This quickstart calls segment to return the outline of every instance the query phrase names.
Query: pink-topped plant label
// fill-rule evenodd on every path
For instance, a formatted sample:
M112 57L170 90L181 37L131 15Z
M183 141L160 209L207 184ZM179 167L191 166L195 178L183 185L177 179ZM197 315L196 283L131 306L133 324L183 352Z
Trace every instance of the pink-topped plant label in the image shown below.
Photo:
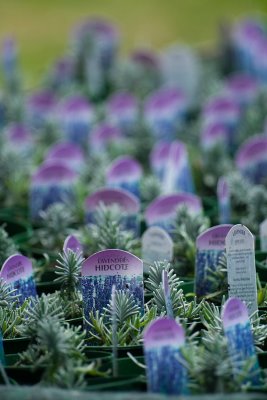
M84 154L81 148L73 143L67 142L61 142L51 146L46 156L46 161L59 161L64 163L71 168L78 172L80 171L85 164L85 159Z
M145 212L145 220L148 227L154 226L158 226L163 228L170 234L172 234L173 224L174 219L178 208L183 207L187 207L188 211L193 214L197 214L202 213L202 206L201 201L199 197L192 194L186 193L179 193L175 194L160 196L153 201L147 208Z
M186 368L182 362L183 358L181 350L185 343L185 333L183 327L174 320L174 319L166 317L167 318L159 318L151 322L145 330L144 335L144 348L148 386L148 391L152 393L157 393L173 395L179 395L188 394L188 378Z
M115 125L119 127L124 134L128 136L133 134L134 130L135 130L139 115L139 109L137 100L132 94L125 92L119 92L112 95L112 97L108 99L107 106L107 114L110 121Z
M97 209L101 203L107 206L117 205L122 212L121 222L122 228L133 231L137 236L139 235L140 227L138 215L140 210L140 203L138 199L133 195L129 192L121 189L109 188L102 188L97 191L88 197L85 202L86 215L86 219L87 223L95 223L95 214Z
M238 151L235 159L237 167L244 177L254 184L259 184L264 183L266 178L267 172L267 136L258 135L249 139L245 142L241 146Z
M48 90L44 90L42 91L38 91L33 93L26 101L26 119L29 124L36 129L42 128L49 122L55 119L55 112L57 104L57 100L54 93Z
M33 143L33 138L29 129L25 124L19 123L13 123L9 125L8 125L5 131L6 141L6 143L11 150L15 152L24 156L28 156L31 155L33 149L34 141Z
M18 300L20 304L23 304L26 299L37 296L35 282L33 276L33 272L32 263L30 259L20 254L16 254L9 257L4 263L0 272L0 278L4 280L12 289L16 289L15 295L19 295Z
M156 226L152 226L146 230L142 237L142 257L144 264L144 271L148 273L150 266L153 266L155 262L164 261L171 261L173 258L173 252L174 244L172 239L168 233L163 229Z
M182 90L172 87L163 87L151 94L145 104L145 119L148 126L157 140L173 141L177 132L183 125L185 119L185 115L187 110L188 102L186 97Z
M228 224L215 226L198 235L196 242L197 251L195 265L195 286L196 296L201 297L223 289L220 286L221 282L216 282L213 276L214 272L217 270L220 260L225 253L225 240L228 233L232 226Z
M228 134L227 137L227 147L232 153L236 148L236 142L237 140L236 135L236 131L238 124L240 120L240 108L238 103L234 99L229 96L225 95L211 98L205 106L203 112L203 126L206 127L215 124L220 124L224 125L227 129Z
M201 133L201 145L204 151L208 151L218 146L227 148L228 138L228 130L225 124L221 123L213 122L204 127Z
M242 73L238 73L228 79L226 83L226 93L236 100L240 106L246 106L255 100L259 92L259 86L257 80L253 77L247 74Z
M220 224L229 224L231 220L231 208L230 193L230 189L227 181L225 177L221 177L218 181L217 186L217 195L219 210L219 220Z
M90 312L94 314L98 311L101 313L108 304L111 298L112 288L114 284L116 290L126 292L133 296L136 303L140 308L140 312L144 313L144 298L143 275L143 261L129 252L117 249L110 249L95 253L84 261L82 268L82 278L81 282L82 288L83 303L84 315L87 320L90 320Z
M142 176L142 169L140 165L136 160L129 156L122 156L112 162L107 171L106 176L106 180L107 186L117 188L123 189L128 191L134 195L139 198L140 196L140 180Z
M189 163L188 155L186 147L182 142L178 141L174 141L171 145L169 156L167 161L166 166L165 172L163 180L163 190L165 194L177 192L194 193L194 186L192 174L191 169Z
M116 125L109 123L105 122L96 126L92 131L89 138L90 151L94 154L98 153L99 152L105 152L108 148L110 145L115 144L119 141L123 140L123 138L120 130Z
M70 235L65 239L63 247L63 251L71 250L76 253L82 253L83 251L83 247L79 240L78 239L75 235Z
M248 314L248 310L244 302L237 298L230 298L224 305L222 313L222 319L224 331L227 340L228 350L232 365L234 375L239 376L243 373L245 365L251 360L251 367L243 381L244 384L249 383L254 386L258 386L261 380L259 364L258 361L255 348L253 335Z
M88 141L89 134L94 120L94 112L92 106L85 97L76 95L74 96L70 96L63 100L58 109L57 115L58 117L58 123L64 137L69 141L82 146L86 146Z
M153 171L160 181L163 181L168 160L171 147L171 143L162 141L157 143L156 144L153 149L150 156L150 164Z
M229 297L239 298L246 303L249 311L249 315L258 310L257 299L256 274L255 263L254 238L251 232L243 225L239 224L233 226L228 233L226 237L227 274L228 278Z
M75 172L65 164L61 162L56 161L50 163L47 165L41 165L35 173L32 178L30 192L30 206L31 218L35 220L39 218L40 211L45 210L52 204L59 202L74 202L75 198L74 189L78 176L76 172Z

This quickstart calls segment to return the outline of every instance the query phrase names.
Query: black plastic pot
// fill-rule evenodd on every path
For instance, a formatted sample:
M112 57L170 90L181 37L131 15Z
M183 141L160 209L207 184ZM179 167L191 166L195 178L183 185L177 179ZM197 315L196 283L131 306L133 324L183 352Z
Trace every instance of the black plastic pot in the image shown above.
M68 321L69 325L74 326L83 326L83 317L77 317L79 318L74 318L66 320L67 323Z
M30 338L28 337L20 337L22 338L4 339L3 340L4 353L7 354L12 354L19 353L26 350L27 348L30 343Z
M46 294L50 293L54 293L55 291L60 289L60 283L54 281L57 277L54 270L48 270L44 272L41 278L41 282L38 282L36 286L38 296L42 295L42 293Z
M263 351L265 352L259 353L257 354L260 367L263 369L267 369L267 351Z
M86 356L86 359L89 361L96 361L101 360L102 363L107 364L111 363L112 355L109 351L104 351L100 350L96 351L97 350L92 350L89 348L87 348L85 352Z
M121 377L143 376L145 376L146 372L145 368L143 368L135 363L131 358L127 357L118 360L118 375ZM145 364L144 356L137 356L139 357L135 357L139 364Z
M257 251L255 252L256 266L256 272L258 273L260 280L266 282L267 280L267 263L264 262L267 260L267 252Z
M185 295L194 294L195 292L195 287L194 289L195 284L194 280L191 280L185 281L184 278L180 278L185 282L180 285L181 290L182 288Z
M114 378L110 378L98 378L90 379L89 377L88 384L86 390L90 391L94 391L98 392L99 391L122 392L146 392L146 384L145 380L137 377L129 378L130 377L120 378L122 377Z
M123 358L127 357L127 352L131 353L134 357L143 356L143 346L141 345L135 345L131 346L118 346L118 356L119 358ZM92 346L88 345L86 349L86 352L90 350L91 351L101 351L108 352L112 353L112 346Z
M18 360L18 355L16 354L5 355L6 364L5 369L7 375L9 379L21 385L30 385L38 383L40 380L45 369L41 367L35 370L31 367L22 367L14 366ZM0 374L0 382L3 383L1 380L2 379Z

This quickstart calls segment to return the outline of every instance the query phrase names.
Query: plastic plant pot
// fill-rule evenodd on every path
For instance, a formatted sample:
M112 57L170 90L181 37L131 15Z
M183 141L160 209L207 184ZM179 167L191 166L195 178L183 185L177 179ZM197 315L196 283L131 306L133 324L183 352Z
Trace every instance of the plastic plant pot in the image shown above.
M104 351L100 350L96 351L97 350L92 350L89 348L87 348L85 352L86 358L89 361L101 360L101 362L105 364L107 363L111 363L112 354L108 351Z
M267 252L257 251L255 252L256 264L256 271L258 274L261 281L267 281L267 262L266 264L267 256Z
M257 354L260 367L263 369L267 369L267 351L265 351Z
M89 377L88 384L86 390L90 391L94 391L98 392L99 391L122 392L146 392L146 384L145 379L141 379L137 377L131 378L126 378L128 377L122 378L121 377L115 378L111 377L109 378L98 378L90 379Z
M195 290L194 286L195 284L193 280L189 280L185 281L185 278L180 278L185 282L180 285L181 290L182 288L185 295L193 294L191 295L194 295Z
M30 343L30 338L28 337L18 337L20 338L4 339L3 340L4 353L8 355L9 354L19 353L20 352L25 351Z
M15 366L15 364L18 360L19 358L17 354L12 354L10 355L6 355L5 357L6 363L5 370L7 375L9 379L21 385L29 385L38 383L40 380L44 371L44 368L40 367L36 369L34 369L31 367L25 367ZM3 383L1 380L2 378L0 375L0 382Z
M44 272L41 277L41 282L38 282L36 286L37 292L37 293L40 297L44 292L44 294L53 293L57 290L59 290L61 285L60 284L60 283L54 281L54 280L57 276L54 271L54 268L52 271L52 269Z
M131 358L127 357L128 358L122 358L118 360L118 375L121 377L128 376L128 377L145 375L146 371L145 368L143 368L135 363ZM144 356L139 356L134 358L141 364L145 364Z
M78 318L74 318L66 320L67 323L69 323L69 325L78 327L79 326L83 326L83 317L76 317Z
M127 357L127 353L129 352L130 353L135 357L142 356L143 354L143 346L141 345L135 345L131 346L118 346L118 356L119 358L123 358ZM92 346L88 345L86 349L86 352L90 350L91 351L93 351L98 352L96 351L112 352L112 346Z

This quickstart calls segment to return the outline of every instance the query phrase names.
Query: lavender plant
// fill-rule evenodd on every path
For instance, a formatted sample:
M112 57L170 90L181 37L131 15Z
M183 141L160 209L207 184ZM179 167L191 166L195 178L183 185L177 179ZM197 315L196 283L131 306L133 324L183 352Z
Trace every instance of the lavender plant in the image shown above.
M40 243L45 249L50 250L58 250L62 248L62 245L66 237L74 232L73 226L76 221L71 209L65 204L61 203L55 203L46 210L40 212L41 221L40 222L41 226L35 230L35 234L32 239L32 243L35 244Z
M74 318L82 315L82 299L81 294L79 289L80 285L81 270L82 264L84 260L82 253L77 253L69 249L60 253L57 261L55 273L59 276L54 281L61 284L61 288L60 295L66 318Z
M253 135L257 134L264 130L264 125L266 117L267 110L266 103L266 97L265 93L261 92L252 103L252 104L248 106L243 115L239 125L237 134L240 144Z
M153 175L146 175L148 176L144 176L142 180L141 179L140 189L142 204L144 209L156 198L161 194L161 185L158 179Z
M167 314L162 278L162 270L167 271L168 280L170 289L170 293L174 316L175 317L179 317L179 320L183 322L193 321L197 321L201 305L197 303L196 298L192 301L187 301L181 287L182 281L180 281L170 263L166 262L155 262L153 266L150 267L148 278L145 283L148 293L151 298L148 304L156 307L158 315Z
M252 187L250 191L247 192L247 210L246 215L242 218L242 222L250 229L255 233L258 233L259 228L259 224L266 218L267 212L267 189L262 185L257 185Z
M30 345L28 349L19 355L19 365L26 365L30 364L35 369L41 366L44 367L44 371L41 382L45 385L57 385L61 387L68 387L69 382L60 381L58 376L69 375L71 370L73 375L71 380L72 384L79 387L86 385L83 378L85 374L81 368L84 364L85 360L84 352L85 348L84 338L86 333L82 332L80 327L71 327L68 325L63 326L61 321L53 317L48 317L44 320L40 320L37 324L36 329L36 342Z
M227 344L225 337L213 331L212 334L207 335L202 341L200 345L195 342L189 342L182 350L182 352L184 363L187 368L190 381L190 386L193 393L201 394L202 393L219 393L240 392L246 390L249 384L244 384L244 381L251 376L254 360L249 360L240 365L240 369L238 374L233 375L232 364L228 353Z
M182 207L177 210L175 219L173 224L172 235L174 243L174 264L173 266L176 273L181 276L193 275L195 264L196 248L195 244L196 240L200 233L204 232L210 226L210 222L208 218L201 214L195 215L191 214L186 207Z
M62 323L64 322L64 315L62 307L58 297L54 294L43 294L38 298L33 298L26 309L19 328L21 335L30 337L34 340L36 336L37 332L38 324L48 319L58 321Z
M124 230L122 224L123 214L119 208L115 205L111 206L107 206L100 204L95 213L95 219L93 224L89 224L85 229L83 233L85 244L88 248L89 252L93 253L97 251L108 249L119 249L128 251L135 254L138 242L130 231Z
M24 302L20 307L18 304L18 300L19 296L16 294L17 290L11 288L0 278L0 331L4 338L12 338L20 336L20 330L19 328L21 324L25 314L28 306L28 301Z
M200 320L206 329L202 331L203 340L207 337L214 335L219 334L223 337L223 327L221 317L221 309L213 303L209 303L205 301L201 303L203 304L199 313ZM266 340L267 336L267 327L264 323L264 316L259 315L258 315L257 311L250 316L250 320L255 344L260 351ZM222 300L222 306L224 303L224 297Z
M227 175L226 179L229 186L231 203L232 212L234 218L239 218L246 214L247 204L247 196L251 189L251 185L238 171L234 171Z
M218 261L218 263L215 269L211 268L207 268L207 279L211 284L212 289L213 287L213 293L209 293L211 294L205 296L205 300L210 300L215 303L217 304L221 304L222 298L228 291L227 268L227 261L226 252L223 252Z
M8 234L4 228L3 226L1 227L0 228L0 265L1 267L6 260L6 259L12 255L16 254L18 251L17 247L14 242L8 235Z
M115 291L115 309L117 324L117 335L118 345L122 346L134 344L137 335L140 331L133 325L133 321L138 322L134 318L140 315L140 308L137 304L132 294L124 291ZM89 319L85 319L90 336L89 335L89 340L95 340L98 344L111 346L113 342L112 341L112 303L111 299L107 307L103 309L102 314L98 311L89 313Z
M29 160L25 160L21 155L16 152L12 151L1 141L0 150L0 184L1 194L0 196L1 204L8 207L13 206L20 206L24 209L27 203L28 189L28 183L30 172L30 164Z
M233 168L232 162L224 146L218 145L207 151L203 154L202 159L202 169L203 179L204 183L207 188L215 190L216 188L217 182L220 176L228 174Z

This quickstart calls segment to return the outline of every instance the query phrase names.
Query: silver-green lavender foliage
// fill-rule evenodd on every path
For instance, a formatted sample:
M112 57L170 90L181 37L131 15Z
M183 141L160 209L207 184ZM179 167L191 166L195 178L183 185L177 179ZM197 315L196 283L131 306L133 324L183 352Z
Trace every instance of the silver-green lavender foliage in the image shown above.
M0 266L1 268L3 264L6 260L6 259L12 255L16 254L18 251L17 247L12 239L12 238L9 237L4 227L0 227Z
M82 253L77 252L77 253L69 249L60 254L55 268L55 272L58 276L54 281L61 284L61 289L59 295L61 299L64 312L66 318L71 318L80 317L82 314L82 297L79 288L80 284L81 272L82 264L84 260Z
M248 195L251 189L251 184L242 176L240 172L234 171L229 174L225 177L229 186L231 203L231 208L235 214L240 216L246 212L248 201Z
M226 338L215 332L204 337L199 345L194 341L187 343L182 349L183 360L182 360L188 371L189 380L191 391L198 394L205 393L218 393L239 392L246 389L248 385L243 384L244 380L250 376L255 361L253 360L245 362L242 364L238 374L233 375L231 360L228 352Z
M201 308L201 303L197 303L196 298L192 301L187 301L181 287L182 282L177 276L170 263L166 262L155 262L153 266L150 267L148 279L146 280L145 284L148 293L151 297L149 304L156 307L158 315L166 314L167 311L162 280L162 272L163 270L167 271L168 280L170 289L170 295L173 309L174 317L179 317L180 320L185 322L198 320L199 312Z
M11 338L15 337L20 336L20 330L19 328L21 324L27 308L28 304L29 303L25 302L20 306L18 306L18 295L16 295L17 290L12 289L0 278L0 331L4 338Z
M31 299L31 301L25 311L25 313L21 322L20 331L23 336L28 336L34 339L37 333L38 324L43 321L45 321L49 318L54 321L63 323L64 319L64 315L62 306L60 300L56 294L42 294L40 297Z
M207 268L207 280L212 284L213 292L206 296L205 295L205 299L209 299L211 300L215 303L221 303L223 295L225 295L228 291L227 267L227 261L226 252L223 252L218 261L218 263L215 269L211 268Z
M28 182L30 174L30 162L26 160L16 152L12 151L5 146L0 139L0 194L1 204L8 207L21 205L23 207L27 206L28 197Z
M41 383L47 385L58 385L62 387L67 387L69 382L59 382L58 376L59 372L61 376L71 370L76 378L71 380L74 386L84 386L83 372L78 373L77 368L81 368L85 360L84 349L85 351L85 332L82 332L80 327L71 327L68 325L63 325L61 321L53 317L47 317L46 320L42 320L37 323L36 332L36 338L35 342L31 344L27 350L19 355L20 356L19 365L32 365L34 369L44 365L44 372Z
M250 229L255 233L259 233L259 224L265 220L267 215L267 189L262 185L257 185L252 187L250 191L249 190L246 197L247 199L247 209L246 216L242 217L242 222Z
M196 246L196 240L199 235L207 229L209 228L210 224L209 218L208 218L202 214L193 215L186 207L178 208L174 221L172 231L172 235L174 243L174 268L178 275L184 276L189 275L193 275L194 270L195 266Z
M68 249L59 254L55 268L55 272L58 276L54 281L61 284L62 290L65 291L68 298L71 299L74 292L78 289L81 273L82 264L84 260L81 252L75 252L69 249Z
M91 253L107 249L116 249L125 250L131 252L135 252L138 242L130 231L123 229L121 221L122 221L123 214L119 208L116 205L112 206L106 206L101 203L96 212L95 217L95 221L93 224L89 224L84 231L84 240L86 245Z
M61 249L65 238L69 235L74 232L73 226L76 221L71 209L67 204L61 203L56 203L49 206L47 210L40 212L41 222L41 227L35 231L35 235L32 240L34 243L38 242L46 249L51 250Z
M140 324L140 308L137 304L132 294L122 291L115 291L115 314L117 322L117 336L118 344L121 345L133 344L134 339L139 334L138 326L134 324L135 318L139 316L138 321ZM96 312L95 315L91 312L88 320L85 320L90 330L91 339L96 340L99 344L112 345L113 341L112 334L112 318L113 308L111 300L102 313Z
M207 151L202 155L202 163L203 177L204 183L206 186L216 189L217 182L220 176L228 174L233 168L233 164L229 156L229 155L224 146L218 145Z
M205 300L202 304L199 314L200 319L205 328L207 328L202 331L202 335L204 339L213 335L218 334L223 336L223 326L221 316L221 307L217 306L213 303L206 302ZM254 312L250 317L251 326L253 334L254 340L255 345L260 349L264 344L267 338L267 327L264 320L264 316L259 316L257 312ZM222 306L223 306L225 299L223 296L222 302Z
M0 307L8 307L13 305L17 300L19 296L17 293L17 289L12 289L1 277L0 279Z
M267 111L266 100L266 93L261 92L256 98L252 104L248 106L246 110L243 114L239 126L237 134L238 139L240 144L244 142L247 139L254 135L258 134L264 130L264 125L266 118Z
M141 180L140 189L142 203L145 207L148 205L156 198L161 194L161 185L158 179L153 175L147 175Z

